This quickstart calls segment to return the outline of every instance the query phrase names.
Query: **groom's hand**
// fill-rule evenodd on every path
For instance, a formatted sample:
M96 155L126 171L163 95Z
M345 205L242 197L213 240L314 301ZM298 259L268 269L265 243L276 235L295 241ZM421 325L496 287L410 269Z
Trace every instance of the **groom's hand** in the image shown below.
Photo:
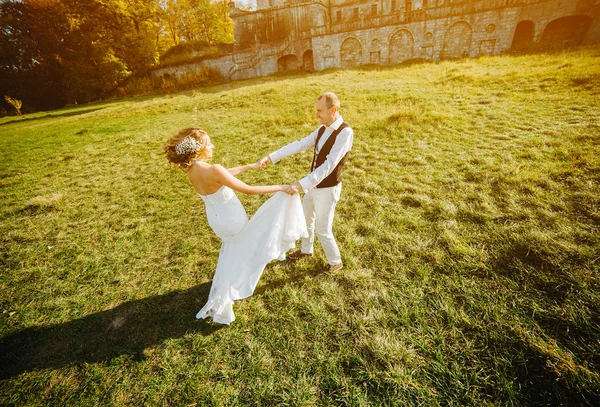
M272 163L271 158L267 155L259 160L257 163L258 168L264 168L268 165Z
M302 188L301 184L297 181L296 181L288 187L288 188L285 192L290 195L294 195L301 191L302 189Z

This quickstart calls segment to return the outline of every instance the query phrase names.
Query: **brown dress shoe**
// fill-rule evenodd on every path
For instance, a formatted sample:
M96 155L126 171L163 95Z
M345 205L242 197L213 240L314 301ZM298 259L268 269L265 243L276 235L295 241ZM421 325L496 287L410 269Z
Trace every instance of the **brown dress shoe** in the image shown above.
M297 260L306 257L310 257L313 255L309 253L304 253L300 250L297 250L292 253L288 254L288 259L295 260Z
M343 268L343 264L340 262L339 264L333 265L326 264L324 268L320 271L322 272L325 272L332 273L339 270Z

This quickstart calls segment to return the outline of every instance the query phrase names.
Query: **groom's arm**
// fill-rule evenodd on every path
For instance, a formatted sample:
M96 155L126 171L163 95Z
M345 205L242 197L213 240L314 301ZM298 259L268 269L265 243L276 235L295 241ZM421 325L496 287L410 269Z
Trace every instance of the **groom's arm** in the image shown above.
M319 127L309 135L300 140L291 143L283 147L276 151L271 153L258 162L266 164L270 163L268 162L275 163L283 159L299 152L304 151L312 147L314 147L319 128Z
M325 161L318 167L304 178L298 181L299 184L305 192L306 192L315 187L329 175L330 175L335 168L344 156L349 152L352 147L353 141L353 131L349 126L340 132L330 152L327 156Z

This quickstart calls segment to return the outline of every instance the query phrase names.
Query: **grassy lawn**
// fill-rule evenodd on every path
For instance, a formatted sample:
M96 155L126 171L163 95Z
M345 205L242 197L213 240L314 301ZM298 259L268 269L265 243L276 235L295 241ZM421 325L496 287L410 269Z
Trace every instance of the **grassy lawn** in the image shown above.
M600 389L600 45L562 53L484 58L431 64L285 75L237 82L172 95L125 99L0 120L0 405L74 405L271 406L600 405ZM319 246L315 258L294 263L277 261L267 266L254 297L235 303L236 321L228 328L193 318L206 299L221 243L208 227L202 203L181 171L170 168L160 153L163 141L182 127L197 126L211 133L216 148L214 161L230 167L247 163L315 129L314 100L324 90L334 90L342 99L342 114L355 130L355 143L347 167L334 227L346 268L330 276L315 272L325 262ZM290 183L306 174L311 158L308 151L261 171L247 172L240 177L250 184ZM267 197L240 197L250 215Z

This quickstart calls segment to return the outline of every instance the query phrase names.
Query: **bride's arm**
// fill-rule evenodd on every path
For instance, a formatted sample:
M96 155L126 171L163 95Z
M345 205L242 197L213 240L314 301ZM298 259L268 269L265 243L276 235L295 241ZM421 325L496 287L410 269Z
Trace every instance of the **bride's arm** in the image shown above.
M238 192L250 195L259 195L273 193L286 190L288 185L255 186L248 185L241 181L231 174L231 172L220 165L217 164L212 166L215 173L215 177L221 184L225 185Z
M254 169L258 168L258 163L251 163L253 164L249 164L237 167L227 169L227 170L231 175L236 176L250 169Z

